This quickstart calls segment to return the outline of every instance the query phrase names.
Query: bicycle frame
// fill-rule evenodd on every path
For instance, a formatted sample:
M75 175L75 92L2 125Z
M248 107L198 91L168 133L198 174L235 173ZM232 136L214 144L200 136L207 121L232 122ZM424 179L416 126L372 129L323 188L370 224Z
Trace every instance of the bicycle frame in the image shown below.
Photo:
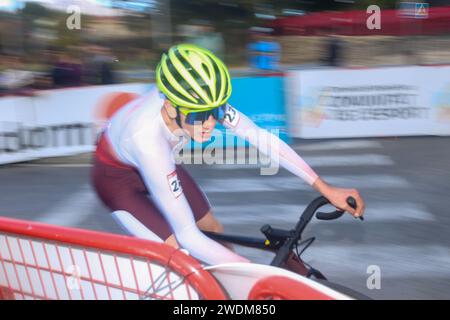
M260 238L254 237L248 237L236 235L225 234L203 231L206 235L215 240L221 242L226 242L247 247L257 249L274 252L275 253L277 252L277 248L272 245L267 243L267 239ZM318 270L311 268L309 270L299 256L292 252L292 256L290 256L288 261L282 263L277 267L282 267L288 270L309 278L314 275L320 279L326 279Z
M302 234L304 230L316 213L317 209L329 203L327 199L323 197L318 197L312 201L302 213L294 229L288 230L273 228L269 225L264 225L260 230L266 235L266 239L260 238L243 236L226 234L222 234L211 232L203 232L208 236L217 241L221 241L252 248L274 252L276 255L272 261L271 265L281 267L307 277L315 276L317 279L326 280L325 276L319 271L305 264L297 253L293 251L301 239ZM325 220L338 219L344 212L336 211L331 213L317 213L319 219ZM314 241L313 237L310 242Z

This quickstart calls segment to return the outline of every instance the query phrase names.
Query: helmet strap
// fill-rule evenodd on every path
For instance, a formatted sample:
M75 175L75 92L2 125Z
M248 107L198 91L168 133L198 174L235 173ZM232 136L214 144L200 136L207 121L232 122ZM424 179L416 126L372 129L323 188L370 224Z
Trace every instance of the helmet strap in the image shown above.
M176 122L179 127L182 128L181 121L181 115L180 111L178 107L176 107Z

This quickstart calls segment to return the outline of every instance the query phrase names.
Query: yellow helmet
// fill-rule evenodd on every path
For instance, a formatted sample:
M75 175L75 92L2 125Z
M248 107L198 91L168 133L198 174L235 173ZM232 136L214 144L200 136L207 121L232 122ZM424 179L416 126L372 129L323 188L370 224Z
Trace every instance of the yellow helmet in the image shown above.
M156 69L156 81L159 88L175 106L180 107L194 111L202 111L216 108L226 103L230 96L232 90L229 72L223 62L210 51L192 44L179 44L170 48L167 54L163 54L161 60Z

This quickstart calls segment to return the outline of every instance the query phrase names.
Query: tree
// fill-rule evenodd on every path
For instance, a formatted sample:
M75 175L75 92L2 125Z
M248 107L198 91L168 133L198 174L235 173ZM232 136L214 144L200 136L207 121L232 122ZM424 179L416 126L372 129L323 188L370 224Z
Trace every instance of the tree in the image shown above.
M38 3L32 2L26 2L25 6L24 7L21 11L21 15L27 18L36 19L43 18L47 18L51 16L52 16L52 12L42 5Z

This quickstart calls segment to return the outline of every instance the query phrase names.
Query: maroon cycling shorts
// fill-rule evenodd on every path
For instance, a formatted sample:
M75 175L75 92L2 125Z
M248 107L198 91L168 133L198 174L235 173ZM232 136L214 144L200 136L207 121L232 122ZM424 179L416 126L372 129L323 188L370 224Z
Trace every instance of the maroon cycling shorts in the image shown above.
M107 136L102 134L96 148L91 175L92 183L98 195L103 202L111 211L124 210L130 213L144 225L162 239L166 240L173 232L170 226L157 206L151 198L151 190L148 190L137 169L133 167L123 164L117 160L111 151L111 149ZM210 209L210 205L205 195L186 170L182 166L176 165L176 171L185 195L194 215L195 221L198 221L205 216Z

